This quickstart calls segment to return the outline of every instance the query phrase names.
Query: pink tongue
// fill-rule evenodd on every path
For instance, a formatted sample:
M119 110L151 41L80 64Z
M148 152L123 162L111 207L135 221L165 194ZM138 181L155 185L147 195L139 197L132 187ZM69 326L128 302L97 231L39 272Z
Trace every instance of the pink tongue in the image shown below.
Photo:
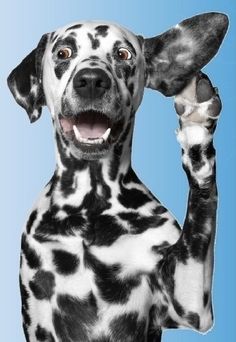
M86 122L82 122L76 127L78 128L80 133L83 138L91 138L93 139L102 137L102 136L108 128L106 123L101 122L99 123L97 122L93 124Z

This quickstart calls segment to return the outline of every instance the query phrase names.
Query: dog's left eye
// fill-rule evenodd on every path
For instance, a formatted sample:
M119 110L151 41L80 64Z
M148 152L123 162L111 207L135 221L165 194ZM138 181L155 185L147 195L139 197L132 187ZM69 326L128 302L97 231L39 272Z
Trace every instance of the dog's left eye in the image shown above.
M128 49L124 48L119 48L118 51L118 57L122 60L130 60L132 58L132 54L131 53Z
M72 50L69 48L62 48L64 49L60 49L57 54L57 57L60 59L67 59L71 57L72 55Z

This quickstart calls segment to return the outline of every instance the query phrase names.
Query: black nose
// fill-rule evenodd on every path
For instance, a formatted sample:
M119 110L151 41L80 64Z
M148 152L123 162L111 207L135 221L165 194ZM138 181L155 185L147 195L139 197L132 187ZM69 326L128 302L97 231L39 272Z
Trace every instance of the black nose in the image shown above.
M111 81L109 77L106 73L106 72L101 69L97 68L84 68L77 72L78 73L74 76L73 85L76 92L76 93L82 97L89 99L93 99L98 98L103 96L106 91L110 89L111 85Z

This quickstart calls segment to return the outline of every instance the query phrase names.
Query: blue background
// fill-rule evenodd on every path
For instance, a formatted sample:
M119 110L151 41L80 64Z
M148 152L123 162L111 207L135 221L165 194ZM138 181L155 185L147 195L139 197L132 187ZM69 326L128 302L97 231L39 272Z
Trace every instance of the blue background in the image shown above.
M229 15L231 23L230 29L220 52L217 56L205 69L215 85L219 87L222 100L224 105L215 138L217 152L219 196L218 227L216 251L216 264L214 276L214 291L215 325L212 331L205 336L192 331L166 331L163 340L170 342L224 341L229 342L236 341L235 318L236 276L235 257L236 251L235 202L236 158L235 154L236 144L235 82L236 46L235 42L236 28L236 5L234 0L208 1L204 0L162 1L133 1L121 0L117 1L105 0L94 1L90 0L82 1L6 1L1 10L0 30L1 34L1 132L0 136L1 166L0 170L1 192L1 224L0 260L1 264L0 293L0 319L1 325L0 340L6 342L24 342L21 326L20 302L18 283L19 248L21 231L30 209L38 194L52 175L54 168L54 145L50 117L46 108L40 121L30 126L26 113L14 101L6 86L6 78L9 72L35 47L43 33L52 31L56 28L68 23L82 19L104 19L120 23L133 31L146 37L160 33L187 17L206 11L223 11ZM173 101L152 90L146 90L142 105L137 114L133 153L133 163L141 179L176 216L179 222L183 221L186 206L187 184L185 175L181 168L180 149L176 141L174 130L177 126L177 121L173 106Z

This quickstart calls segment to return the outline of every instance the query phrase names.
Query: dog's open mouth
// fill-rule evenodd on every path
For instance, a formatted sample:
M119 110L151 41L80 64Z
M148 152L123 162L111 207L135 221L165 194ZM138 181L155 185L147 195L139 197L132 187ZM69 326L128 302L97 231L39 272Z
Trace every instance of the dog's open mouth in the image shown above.
M76 139L79 143L92 145L93 144L101 144L107 141L110 135L111 131L111 122L107 115L103 113L91 110L91 111L80 112L76 115L65 117L60 116L60 123L63 130L65 134L70 135L74 135Z

